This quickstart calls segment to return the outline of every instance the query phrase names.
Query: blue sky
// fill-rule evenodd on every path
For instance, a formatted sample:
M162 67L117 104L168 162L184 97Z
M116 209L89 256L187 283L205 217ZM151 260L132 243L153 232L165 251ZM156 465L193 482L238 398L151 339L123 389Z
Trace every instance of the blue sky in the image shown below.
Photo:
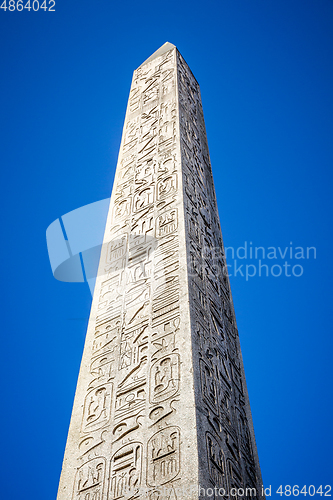
M0 110L3 245L2 250L2 414L1 498L13 500L55 500L91 301L87 284L63 283L53 279L44 236L48 225L66 212L110 196L132 73L137 66L167 40L177 45L200 84L216 191L225 246L237 248L245 245L268 247L316 247L316 259L278 258L264 263L271 265L302 265L303 276L253 277L231 276L231 282L264 484L274 491L281 485L327 485L332 481L332 242L331 221L332 217L333 103L333 0L247 0L140 2L56 0L56 12L33 11L11 12L0 9ZM258 259L237 259L237 265L259 265Z

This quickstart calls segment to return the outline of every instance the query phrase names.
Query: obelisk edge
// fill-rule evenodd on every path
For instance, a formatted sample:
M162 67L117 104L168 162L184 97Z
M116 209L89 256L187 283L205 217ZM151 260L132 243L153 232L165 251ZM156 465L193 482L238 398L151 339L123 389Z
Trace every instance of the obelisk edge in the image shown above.
M147 59L140 65L137 69L148 63L164 54L165 53L177 47L173 44L169 42L166 42L158 49Z

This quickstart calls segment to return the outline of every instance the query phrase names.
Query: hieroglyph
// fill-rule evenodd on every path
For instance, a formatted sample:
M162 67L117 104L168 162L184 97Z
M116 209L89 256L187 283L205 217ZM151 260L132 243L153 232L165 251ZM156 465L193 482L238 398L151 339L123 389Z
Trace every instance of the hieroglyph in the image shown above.
M259 499L261 490L261 480L235 319L225 261L203 116L199 86L181 55L172 44L166 44L134 72L102 251L58 494L58 500L124 500L144 498L152 500L198 499L198 488L223 488L227 495L231 488L256 488Z

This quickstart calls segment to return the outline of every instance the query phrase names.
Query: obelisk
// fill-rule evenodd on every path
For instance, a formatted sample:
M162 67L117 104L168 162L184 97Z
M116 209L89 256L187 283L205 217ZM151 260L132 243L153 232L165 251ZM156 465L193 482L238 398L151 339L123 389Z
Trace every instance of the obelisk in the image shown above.
M174 45L166 43L134 71L102 250L58 493L58 500L125 500L134 499L165 500L232 497L236 499L244 496L261 497L261 478L242 360L225 258L207 143L199 86L186 63Z

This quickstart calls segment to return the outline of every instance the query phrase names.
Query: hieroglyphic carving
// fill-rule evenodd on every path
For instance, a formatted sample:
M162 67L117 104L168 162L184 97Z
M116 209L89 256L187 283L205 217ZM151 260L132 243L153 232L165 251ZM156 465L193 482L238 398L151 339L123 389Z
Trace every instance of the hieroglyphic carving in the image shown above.
M85 400L83 421L82 424L82 431L87 432L99 429L109 422L111 411L113 385L110 383L91 390L88 393Z
M147 482L149 486L161 486L176 478L180 471L180 433L178 427L172 426L159 431L148 441L147 450L148 467L147 472Z
M168 211L158 216L156 223L156 237L158 238L169 235L169 234L174 232L178 227L178 213L176 208Z
M142 444L134 442L124 446L117 451L112 457L110 465L110 476L109 499L115 500L123 498L133 498L140 489L142 477Z
M227 491L226 475L226 468L224 455L220 445L217 440L211 433L207 432L206 435L207 449L207 453L209 469L209 473L212 480L219 488L224 488L225 491Z
M108 244L104 267L105 277L99 286L96 322L90 366L90 378L83 408L80 449L82 458L96 452L108 443L115 451L110 462L109 498L115 499L127 495L126 490L141 485L142 445L140 434L148 404L151 425L159 424L176 411L172 405L179 390L179 357L175 343L175 336L180 320L169 316L179 307L178 250L179 242L174 237L167 239L170 233L175 233L178 227L178 213L174 206L178 185L179 166L175 157L177 109L175 75L176 52L172 50L160 57L158 66L152 64L146 70L139 68L134 74L129 103L129 114L125 127L114 189L110 232L113 238ZM151 344L155 356L149 369L149 348ZM154 344L151 330L155 318ZM83 464L79 470L82 476L85 470ZM140 440L133 444L134 435ZM155 241L156 234L160 239L159 243Z
M149 495L149 500L177 500L177 495L174 487L172 483L171 482L171 486L166 488L164 485L163 488L158 489L158 488L154 489Z
M79 467L76 474L74 487L73 500L103 500L103 492L105 472L105 465L106 461L102 456L88 461Z
M147 349L148 340L148 336L146 332L148 325L147 320L139 325L135 325L130 328L125 328L123 332L122 331L120 350L120 362L119 369L127 368L140 362L144 355Z
M216 414L218 411L217 386L214 370L211 368L201 359L200 362L201 375L202 391L203 398L204 400L212 410Z
M168 399L176 395L179 389L179 354L171 354L156 361L151 367L150 384L150 403L159 403Z
M188 259L190 300L194 305L192 314L196 316L195 341L194 345L200 360L201 397L202 413L206 415L207 429L212 430L207 435L207 451L210 467L210 478L216 486L252 484L258 485L258 478L255 471L251 440L245 407L245 396L242 378L242 366L239 356L239 346L228 279L216 203L201 103L199 87L184 60L178 55L178 72L180 115L180 129L186 217L185 223L187 230L189 245ZM215 459L223 451L228 461ZM211 434L213 428L215 435Z
M141 487L148 488L148 500L177 500L176 485L182 483L184 468L189 473L189 455L198 453L186 444L187 420L186 395L193 390L202 432L194 427L192 433L206 451L199 457L208 482L223 488L257 484L254 451L246 409L240 352L228 278L224 272L226 265L220 228L198 84L177 50L172 48L148 61L134 72L114 185L104 246L89 327L89 345L79 395L79 440L76 450L71 450L71 461L76 455L73 500L139 500ZM193 370L193 381L185 387L185 373ZM192 404L191 422L196 421ZM194 357L192 366L184 366Z

